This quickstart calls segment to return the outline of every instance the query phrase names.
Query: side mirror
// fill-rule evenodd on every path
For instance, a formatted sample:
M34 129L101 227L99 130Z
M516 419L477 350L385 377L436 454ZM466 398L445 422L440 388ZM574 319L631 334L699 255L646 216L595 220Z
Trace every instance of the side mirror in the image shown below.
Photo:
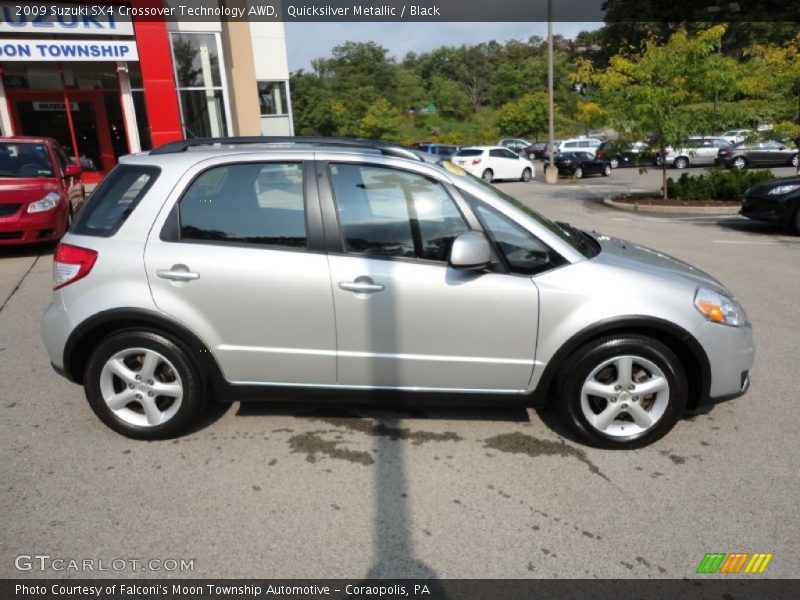
M468 270L481 270L489 266L492 261L492 250L489 242L483 233L473 231L462 234L454 240L451 250L449 263L452 268Z
M76 164L67 164L64 171L66 177L76 177L81 175L82 171L81 166Z

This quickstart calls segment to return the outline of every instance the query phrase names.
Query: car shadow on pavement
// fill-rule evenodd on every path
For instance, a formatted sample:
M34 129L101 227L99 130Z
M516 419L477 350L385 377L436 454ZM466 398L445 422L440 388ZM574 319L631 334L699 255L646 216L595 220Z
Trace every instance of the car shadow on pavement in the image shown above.
M0 259L9 258L15 258L34 257L44 255L52 254L54 249L54 243L37 243L33 244L0 246Z
M791 235L790 231L778 225L745 219L722 218L714 223L723 229L749 234L778 235Z

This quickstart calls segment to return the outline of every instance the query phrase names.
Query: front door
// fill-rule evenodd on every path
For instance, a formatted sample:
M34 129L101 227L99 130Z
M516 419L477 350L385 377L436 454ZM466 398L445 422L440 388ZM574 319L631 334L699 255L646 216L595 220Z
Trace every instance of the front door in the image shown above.
M226 164L209 168L196 175L162 227L157 221L145 249L145 268L157 308L186 325L209 347L199 350L212 352L228 381L243 384L335 384L335 327L328 263L325 253L310 251L305 215L304 164L295 160Z
M478 391L516 393L527 387L532 372L537 328L538 291L530 278L487 272L481 273L451 269L447 263L453 239L469 229L452 198L440 183L424 175L383 166L339 163L328 167L346 252L329 256L336 320L339 385L384 388Z

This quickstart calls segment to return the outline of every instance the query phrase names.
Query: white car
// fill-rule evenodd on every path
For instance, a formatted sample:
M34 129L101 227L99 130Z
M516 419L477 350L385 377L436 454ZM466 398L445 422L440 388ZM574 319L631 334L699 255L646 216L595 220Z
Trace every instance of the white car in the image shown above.
M594 138L585 138L571 138L562 141L558 149L558 152L587 152L596 156L597 148L602 144L601 140Z
M737 129L735 130L729 130L722 133L719 137L725 140L731 144L735 144L744 141L751 132L751 130L747 129Z
M453 163L461 167L470 173L488 182L496 180L510 180L531 181L534 175L534 166L532 162L523 158L506 148L499 146L475 146L462 148L450 159Z

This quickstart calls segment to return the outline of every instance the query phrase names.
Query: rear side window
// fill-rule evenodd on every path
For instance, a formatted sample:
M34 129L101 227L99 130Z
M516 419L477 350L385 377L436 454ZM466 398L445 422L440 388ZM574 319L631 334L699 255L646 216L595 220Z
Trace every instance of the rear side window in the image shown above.
M302 163L242 163L214 167L200 174L190 185L180 201L180 240L187 241L226 242L302 248L307 246Z
M160 168L152 166L118 165L105 177L92 194L90 198L78 215L71 232L80 235L110 237L117 231L136 207L160 174Z

